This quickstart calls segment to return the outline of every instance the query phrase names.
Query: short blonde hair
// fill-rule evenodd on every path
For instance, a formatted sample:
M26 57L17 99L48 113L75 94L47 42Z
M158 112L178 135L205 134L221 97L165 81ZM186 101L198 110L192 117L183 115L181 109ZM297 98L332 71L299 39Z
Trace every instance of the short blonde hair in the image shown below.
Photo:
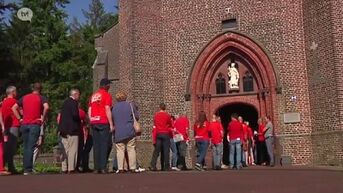
M116 101L121 102L122 101L126 101L127 97L127 94L126 93L122 91L118 91L115 95L115 97Z

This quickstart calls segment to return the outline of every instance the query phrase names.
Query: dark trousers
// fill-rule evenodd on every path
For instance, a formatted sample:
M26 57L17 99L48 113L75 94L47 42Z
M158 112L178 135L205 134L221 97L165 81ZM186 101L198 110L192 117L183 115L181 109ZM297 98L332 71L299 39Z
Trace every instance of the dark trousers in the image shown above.
M256 162L259 166L260 165L264 163L267 161L267 153L265 141L258 141L256 145L257 151L257 158Z
M39 137L40 133L40 125L22 125L20 129L23 137L23 145L24 151L23 162L24 172L32 172L33 166L33 155L34 149Z
M94 164L94 169L98 171L105 170L106 170L108 149L110 147L108 146L110 137L110 129L109 125L99 124L94 124L93 126L92 124L93 138L93 144Z
M156 143L154 151L152 156L151 165L152 168L156 168L156 163L160 152L162 157L162 150L163 152L163 162L161 162L161 168L164 170L168 170L170 167L169 160L169 156L170 150L169 152L170 146L170 136L167 134L157 134Z
M187 146L186 142L182 141L181 142L177 142L176 144L177 150L177 158L178 156L177 162L177 166L181 166L179 167L183 170L187 170L186 162L186 158Z
M17 128L8 128L10 129L6 130L8 138L7 142L5 142L4 150L5 150L4 155L5 159L5 163L6 163L10 172L15 173L16 171L16 169L14 163L14 159L13 159L16 153L17 147L17 141L19 129Z
M91 150L93 146L93 139L91 135L88 136L86 142L84 142L84 138L82 134L79 138L78 155L77 165L77 169L81 167L83 172L89 170L89 155Z

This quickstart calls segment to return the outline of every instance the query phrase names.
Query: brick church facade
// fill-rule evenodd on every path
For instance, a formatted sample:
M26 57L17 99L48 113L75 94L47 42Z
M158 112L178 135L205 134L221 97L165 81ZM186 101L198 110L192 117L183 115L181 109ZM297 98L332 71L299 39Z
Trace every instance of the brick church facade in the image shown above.
M275 126L276 148L275 152L278 159L285 157L291 158L293 165L343 165L343 70L343 2L339 0L211 0L119 0L119 23L104 33L96 39L96 48L98 56L94 64L94 82L95 88L101 78L106 77L113 80L112 94L120 89L128 92L130 99L138 104L142 123L145 131L141 138L138 146L140 157L145 162L150 159L152 150L151 139L152 117L160 102L165 102L171 114L185 113L193 123L199 111L204 110L208 116L216 112L221 116L225 127L231 113L238 112L255 127L258 117L270 115ZM232 88L229 84L232 78L229 74L232 62L239 75L237 88Z

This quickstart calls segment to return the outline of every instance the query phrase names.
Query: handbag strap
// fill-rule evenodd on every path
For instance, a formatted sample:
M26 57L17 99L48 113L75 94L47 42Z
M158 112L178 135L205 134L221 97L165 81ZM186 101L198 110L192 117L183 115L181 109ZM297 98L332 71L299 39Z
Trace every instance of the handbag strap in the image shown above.
M132 103L130 103L131 110L133 117L134 121L137 122L136 117L135 119L135 114L133 108Z

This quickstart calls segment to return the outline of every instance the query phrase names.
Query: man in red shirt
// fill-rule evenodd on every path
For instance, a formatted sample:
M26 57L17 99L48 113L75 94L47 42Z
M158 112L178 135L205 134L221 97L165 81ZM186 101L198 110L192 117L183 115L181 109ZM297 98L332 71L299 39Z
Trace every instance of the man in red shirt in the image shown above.
M49 107L47 99L41 95L42 87L41 83L34 83L32 87L32 93L26 95L21 98L12 108L12 110L16 118L20 120L21 124L21 128L20 129L23 137L24 155L23 159L24 175L28 175L32 174L33 170L33 156L34 150L36 145L41 145L43 138L44 133L41 129L42 124L44 124L46 120ZM21 116L19 112L19 107L21 107L23 111L23 117L21 120Z
M93 143L94 159L94 168L96 173L100 173L105 174L107 173L106 167L109 148L109 144L112 144L110 132L114 132L114 126L113 124L111 108L112 108L112 97L108 91L110 88L111 81L104 77L100 82L100 86L99 90L94 93L93 94L90 99L88 111L88 115L90 120L91 127L93 131L93 139L94 145Z
M170 166L169 162L170 146L170 141L172 124L171 117L166 111L166 106L163 102L160 105L160 111L154 114L154 124L156 135L156 143L152 157L151 163L150 166L150 170L154 171L158 170L156 168L157 157L158 159L159 154L163 151L164 163L161 163L161 168L163 168L163 170L169 170Z
M188 134L189 126L189 122L188 118L184 115L180 115L175 121L174 125L176 132L175 136L180 135L178 136L182 136L176 143L178 158L178 162L181 167L181 170L187 170L186 163L185 159L187 151L187 144L189 140Z
M231 121L228 126L228 133L227 138L229 142L230 148L230 156L229 154L230 160L230 168L232 169L237 168L235 169L240 169L242 168L241 159L241 148L243 137L243 132L242 125L238 120L238 115L235 113L234 112L231 116ZM236 152L236 157L234 157L234 156Z
M211 140L212 144L213 160L213 165L214 163L213 169L217 170L221 170L222 163L223 147L223 141L224 131L222 125L220 121L220 117L219 117L214 114L212 117L212 120L210 124Z
M15 116L12 110L12 108L17 102L16 98L17 94L17 92L16 87L12 86L8 86L6 90L7 97L4 100L2 106L2 117L4 122L5 130L5 135L7 139L5 143L5 161L8 167L8 171L12 173L13 174L17 173L14 163L13 158L16 152L18 133L19 135L19 131L20 124L19 120Z
M0 175L10 175L10 173L9 172L5 170L4 163L3 149L4 141L4 134L5 128L2 116L2 102L0 98Z

